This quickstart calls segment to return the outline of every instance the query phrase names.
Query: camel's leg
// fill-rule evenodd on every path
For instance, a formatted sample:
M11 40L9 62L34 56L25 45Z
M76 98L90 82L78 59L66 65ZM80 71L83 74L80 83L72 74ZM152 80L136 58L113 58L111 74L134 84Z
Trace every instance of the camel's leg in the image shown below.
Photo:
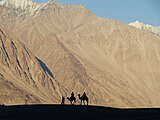
M88 104L88 100L86 100L87 102L87 106Z
M85 105L85 101L83 100L84 105Z
M80 104L81 106L82 104L82 99Z

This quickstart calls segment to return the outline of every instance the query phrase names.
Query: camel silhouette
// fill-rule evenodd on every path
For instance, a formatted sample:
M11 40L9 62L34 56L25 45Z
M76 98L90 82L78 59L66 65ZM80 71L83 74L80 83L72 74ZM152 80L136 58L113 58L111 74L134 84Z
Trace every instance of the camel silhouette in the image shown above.
M74 97L74 93L72 91L71 96L72 97L67 97L67 98L70 102L70 103L72 106L75 102L76 104L76 98Z
M85 106L85 102L86 100L88 106L88 100L89 102L88 96L87 98L85 91L84 94L81 96L79 93L78 95L81 102L80 106L81 104L82 106L82 101L84 104Z
M67 98L70 102L70 103L72 106L75 102L76 104L76 98L73 96L74 97L70 96L72 97L67 97Z

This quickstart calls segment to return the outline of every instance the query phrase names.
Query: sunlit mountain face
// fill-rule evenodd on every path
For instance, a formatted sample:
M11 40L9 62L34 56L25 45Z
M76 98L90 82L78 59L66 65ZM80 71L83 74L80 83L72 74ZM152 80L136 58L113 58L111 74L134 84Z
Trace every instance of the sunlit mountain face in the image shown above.
M89 104L96 105L118 107L160 107L160 80L160 37L150 32L136 28L118 21L99 17L94 14L82 6L71 5L50 1L46 3L36 3L30 0L5 0L1 2L0 11L0 38L1 42L0 77L0 97L1 95L0 103L9 105L12 104L19 104L60 103L62 96L66 97L70 96L71 92L74 92L77 99L77 104L81 104L77 94L86 92L89 99ZM69 100L65 102L69 105Z

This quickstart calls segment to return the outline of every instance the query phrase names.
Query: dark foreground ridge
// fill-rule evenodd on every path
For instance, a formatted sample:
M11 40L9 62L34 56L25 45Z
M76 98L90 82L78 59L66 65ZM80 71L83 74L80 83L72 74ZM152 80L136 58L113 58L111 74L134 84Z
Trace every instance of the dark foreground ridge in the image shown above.
M149 109L151 108L145 109L120 109L103 107L93 106L88 106L68 105L24 105L25 106L21 105L17 106L0 106L0 120L160 120L160 109Z

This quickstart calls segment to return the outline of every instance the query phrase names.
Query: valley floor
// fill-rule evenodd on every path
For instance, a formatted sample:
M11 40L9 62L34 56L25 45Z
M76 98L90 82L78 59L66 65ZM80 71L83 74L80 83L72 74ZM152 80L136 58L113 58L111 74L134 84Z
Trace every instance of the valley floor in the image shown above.
M160 120L160 109L150 109L152 108L144 109L123 109L111 108L96 106L88 106L68 105L25 105L27 106L20 105L18 106L0 106L0 120L73 120L71 119L76 120Z

